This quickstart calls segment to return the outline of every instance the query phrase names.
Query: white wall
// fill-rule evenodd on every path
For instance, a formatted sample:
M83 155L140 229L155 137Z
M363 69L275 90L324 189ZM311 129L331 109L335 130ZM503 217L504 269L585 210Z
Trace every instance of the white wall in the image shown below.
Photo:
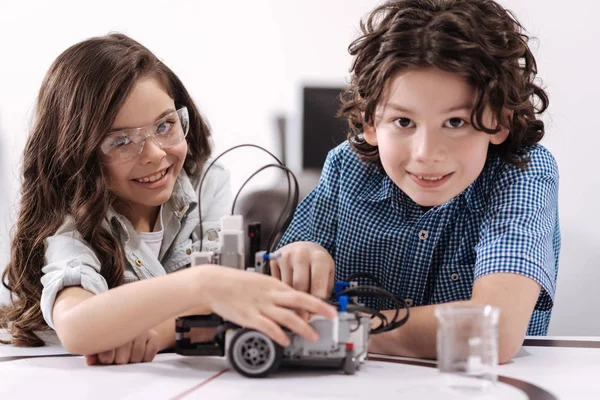
M289 147L298 148L298 94L302 83L340 84L345 81L350 61L346 48L356 34L359 19L379 2L374 0L342 0L116 1L88 2L57 0L50 2L3 2L0 12L0 157L0 264L5 266L9 253L9 229L15 222L21 156L36 95L43 76L53 59L67 47L88 37L118 30L129 34L150 48L179 75L211 123L217 152L239 143L253 142L277 150L274 117L282 112L291 118L291 133L297 135ZM550 334L600 335L600 309L600 301L596 300L594 283L600 281L599 259L600 218L595 212L595 200L600 190L594 169L600 140L595 128L595 94L600 92L595 67L600 60L596 40L600 35L596 16L600 11L600 5L592 0L573 0L567 3L556 0L504 0L541 44L536 47L540 74L550 94L551 106L548 115L548 136L543 142L556 155L561 173L560 202L563 242L557 300ZM249 152L225 160L237 185L244 180L249 169L261 165L267 160ZM299 167L299 154L296 150L288 164Z

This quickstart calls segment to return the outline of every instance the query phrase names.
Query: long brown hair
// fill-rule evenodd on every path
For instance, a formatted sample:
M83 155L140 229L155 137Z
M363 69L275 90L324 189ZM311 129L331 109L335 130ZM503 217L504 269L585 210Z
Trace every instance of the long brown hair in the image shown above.
M102 265L100 272L110 287L118 286L121 282L126 262L119 241L100 224L116 197L108 191L106 177L98 160L97 149L101 141L112 125L119 110L140 78L151 77L158 79L173 99L177 108L186 106L190 115L190 129L186 138L189 150L184 167L188 173L201 173L201 166L210 155L209 129L182 83L174 73L150 51L139 43L122 34L112 34L105 36L92 38L76 44L64 51L52 64L43 81L38 97L33 128L24 149L20 212L12 242L10 261L2 276L2 283L11 291L11 304L0 309L0 327L8 328L12 336L11 344L23 346L38 346L44 343L33 332L46 327L40 309L41 281L45 249L44 240L55 233L68 215L72 216L77 230L96 253Z
M392 0L376 8L361 25L362 35L348 47L354 59L351 69L351 86L343 93L340 115L348 119L350 130L348 137L350 144L364 161L379 163L378 148L368 144L362 135L365 125L373 124L375 110L391 77L402 69L433 67L463 76L475 87L478 95L470 118L474 127L489 134L497 133L501 128L483 126L483 111L489 106L499 126L508 128L510 133L506 141L498 146L490 146L490 152L495 152L506 161L515 165L524 165L523 149L540 141L544 135L544 123L535 116L548 108L548 97L545 91L534 82L537 72L536 61L528 45L529 38L521 25L511 13L492 0ZM512 112L512 118L505 113L506 108Z

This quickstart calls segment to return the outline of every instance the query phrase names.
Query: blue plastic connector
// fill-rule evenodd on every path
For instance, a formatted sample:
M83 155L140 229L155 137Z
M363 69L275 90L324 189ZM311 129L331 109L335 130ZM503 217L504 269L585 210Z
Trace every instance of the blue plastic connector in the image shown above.
M347 288L351 285L347 282L341 281L336 281L335 284L334 289L334 293L337 297L345 288Z
M272 253L267 253L263 254L263 259L264 261L271 260L276 260L282 257L282 254L279 252L276 252Z
M342 312L346 312L349 299L348 296L344 295L341 296L340 295L338 300L339 306L339 311Z

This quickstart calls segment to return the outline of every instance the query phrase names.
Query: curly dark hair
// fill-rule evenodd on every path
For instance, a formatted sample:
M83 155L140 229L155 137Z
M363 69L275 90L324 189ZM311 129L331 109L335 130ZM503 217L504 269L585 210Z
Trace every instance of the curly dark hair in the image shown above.
M45 245L44 240L55 233L68 215L72 215L77 229L85 241L91 245L102 265L101 273L111 288L121 284L126 261L118 240L100 224L116 197L108 190L105 173L101 167L97 149L112 125L118 112L139 80L148 77L156 78L174 101L176 108L186 106L190 114L190 130L186 137L188 152L184 166L188 173L198 173L211 152L209 128L180 79L147 48L123 34L114 33L106 36L91 38L70 47L56 59L45 76L37 100L34 125L24 150L20 211L12 243L10 260L2 275L2 282L11 292L11 304L0 308L0 327L9 328L12 335L11 344L25 346L40 346L44 343L33 331L46 327L40 308L42 268L44 264Z
M347 118L350 129L348 135L349 143L364 161L380 163L378 148L368 144L362 135L364 126L374 125L374 113L391 77L401 69L433 67L462 76L475 88L477 96L470 120L476 129L490 134L498 133L503 126L511 132L503 144L490 146L490 151L513 165L522 166L528 161L522 149L540 142L544 135L544 123L535 117L548 109L548 97L545 91L534 82L537 71L536 61L528 45L529 38L513 14L492 0L394 0L379 6L361 24L362 35L349 45L349 52L355 58L351 67L351 85L342 94L339 116ZM486 127L483 123L483 113L488 106L500 127Z

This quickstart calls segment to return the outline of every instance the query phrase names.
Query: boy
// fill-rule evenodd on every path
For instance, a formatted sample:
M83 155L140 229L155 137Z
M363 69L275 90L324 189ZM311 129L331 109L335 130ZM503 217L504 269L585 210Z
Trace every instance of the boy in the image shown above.
M555 291L560 243L558 216L558 170L553 156L538 143L544 135L544 124L536 117L547 109L548 99L545 91L534 83L536 64L520 25L511 14L492 0L395 0L378 7L361 26L363 34L349 48L353 58L351 87L344 93L341 114L349 120L349 139L329 153L319 184L301 204L280 244L283 257L272 264L272 274L296 288L326 298L335 280L360 271L374 274L386 289L402 297L412 309L408 322L402 328L372 337L370 352L434 358L436 354L435 304L454 302L495 305L501 309L499 328L499 362L506 362L518 351L525 335L546 335Z

